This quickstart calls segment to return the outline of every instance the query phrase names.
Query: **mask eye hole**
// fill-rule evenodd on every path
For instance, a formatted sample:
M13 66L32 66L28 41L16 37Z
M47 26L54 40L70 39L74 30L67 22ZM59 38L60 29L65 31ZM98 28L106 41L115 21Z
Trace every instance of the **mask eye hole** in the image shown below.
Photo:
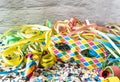
M62 51L66 51L70 50L70 48L68 44L62 43L56 43L55 46L56 48Z
M95 52L91 54L91 50L87 49L82 51L81 50L81 54L86 57L92 58L95 57Z

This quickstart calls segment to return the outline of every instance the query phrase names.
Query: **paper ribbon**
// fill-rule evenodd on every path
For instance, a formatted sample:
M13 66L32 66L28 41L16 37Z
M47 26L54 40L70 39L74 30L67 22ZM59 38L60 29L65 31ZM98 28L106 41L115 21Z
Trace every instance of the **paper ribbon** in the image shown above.
M15 33L11 34L7 35L9 36L4 36L2 39L3 44L9 44L14 43L22 39L22 38Z
M120 55L120 51L119 53L120 50L110 38L102 32L101 32L97 30L93 29L94 32L96 32L103 37L108 40L109 44L110 42L112 46L117 52L119 57ZM103 45L105 45L104 43ZM106 46L107 46L107 45L106 44Z
M39 66L41 66L45 68L45 69L49 68L54 64L56 60L55 56L52 52L50 48L51 42L51 37L50 39L51 35L51 31L47 31L45 35L45 42L46 44L44 48L43 47L43 51L39 59Z
M56 60L54 55L53 55L47 50L48 51L43 51L42 55L39 62L39 66L41 66L45 68L46 69L50 68L55 62L55 60Z
M47 19L45 25L46 26L50 28L52 28L52 24L51 20Z
M14 46L16 47L7 48L7 49L3 51L2 55L3 61L9 65L16 66L22 62L23 61L23 57L24 57L22 52L20 48L21 47Z
M101 81L104 82L120 82L119 78L117 77L109 77L103 80Z
M21 66L22 62L17 66L15 67L17 68L10 70L6 71L8 70L4 71L0 71L0 74L7 74L11 73L15 72L13 73L18 73L18 70Z

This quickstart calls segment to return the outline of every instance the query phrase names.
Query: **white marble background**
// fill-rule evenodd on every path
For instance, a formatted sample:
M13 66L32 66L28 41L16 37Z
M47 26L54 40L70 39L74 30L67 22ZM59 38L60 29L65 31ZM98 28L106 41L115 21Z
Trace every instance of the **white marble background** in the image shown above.
M99 24L103 24L107 22L109 22L120 23L120 0L0 0L0 33L4 32L7 29L12 26L24 24L42 24L46 19L50 19L53 21L60 20L69 19L72 17L76 17L83 21L84 19L88 19L92 22L95 22Z

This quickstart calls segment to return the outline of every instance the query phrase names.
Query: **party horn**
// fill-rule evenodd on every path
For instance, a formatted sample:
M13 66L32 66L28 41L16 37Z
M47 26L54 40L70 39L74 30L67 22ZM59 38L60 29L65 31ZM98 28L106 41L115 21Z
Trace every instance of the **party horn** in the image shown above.
M115 76L119 78L120 80L120 68L116 66L108 66L103 70L105 71L101 72L100 76L104 77L104 78L108 77L112 77Z
M26 67L25 76L26 80L28 80L32 77L33 73L37 67L36 63L33 59L33 54L28 54L27 57Z

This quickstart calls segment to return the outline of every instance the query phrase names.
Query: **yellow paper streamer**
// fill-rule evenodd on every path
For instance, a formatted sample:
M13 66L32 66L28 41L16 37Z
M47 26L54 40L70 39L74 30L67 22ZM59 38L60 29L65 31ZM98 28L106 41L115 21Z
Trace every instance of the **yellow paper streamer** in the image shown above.
M109 77L104 80L101 81L103 82L120 82L119 78L117 77Z
M50 49L51 41L51 37L50 39L52 31L47 31L45 35L45 40L46 46L45 46L42 54L40 58L39 65L42 65L45 69L46 67L46 69L50 67L55 63L56 59L54 54L52 53L51 53Z
M10 65L15 66L16 66L22 62L23 58L23 54L20 48L21 47L14 46L16 47L11 47L6 49L6 50L3 51L2 56L4 62Z
M50 32L46 31L44 33L40 34L39 34L41 30L50 30L48 29L44 26L42 26L42 27L38 25L39 26L35 25L36 26L32 25L25 25L21 27L20 26L18 27L14 27L3 34L4 37L6 35L13 30L15 30L17 28L22 28L22 30L18 30L19 33L24 33L24 35L26 39L23 39L18 42L13 43L4 45L5 46L0 46L0 48L8 48L4 50L3 49L2 55L3 61L9 65L16 66L19 64L20 64L21 60L22 62L24 58L26 62L26 60L25 55L29 53L32 53L33 55L34 60L38 60L40 55L41 55L42 52L44 47L44 46L40 44L43 42L45 42L45 37L48 37L45 35ZM30 30L34 27L37 26L37 28L38 26L37 31L39 31L39 33L33 30L34 31ZM32 34L32 32L36 32L36 34ZM46 50L49 44L49 42L48 44L47 42L48 45L46 47ZM47 38L48 43L49 41L49 39ZM25 50L25 52L23 51L21 50ZM24 49L22 48L27 47ZM27 38L26 36L27 34ZM44 27L46 28L43 28Z

